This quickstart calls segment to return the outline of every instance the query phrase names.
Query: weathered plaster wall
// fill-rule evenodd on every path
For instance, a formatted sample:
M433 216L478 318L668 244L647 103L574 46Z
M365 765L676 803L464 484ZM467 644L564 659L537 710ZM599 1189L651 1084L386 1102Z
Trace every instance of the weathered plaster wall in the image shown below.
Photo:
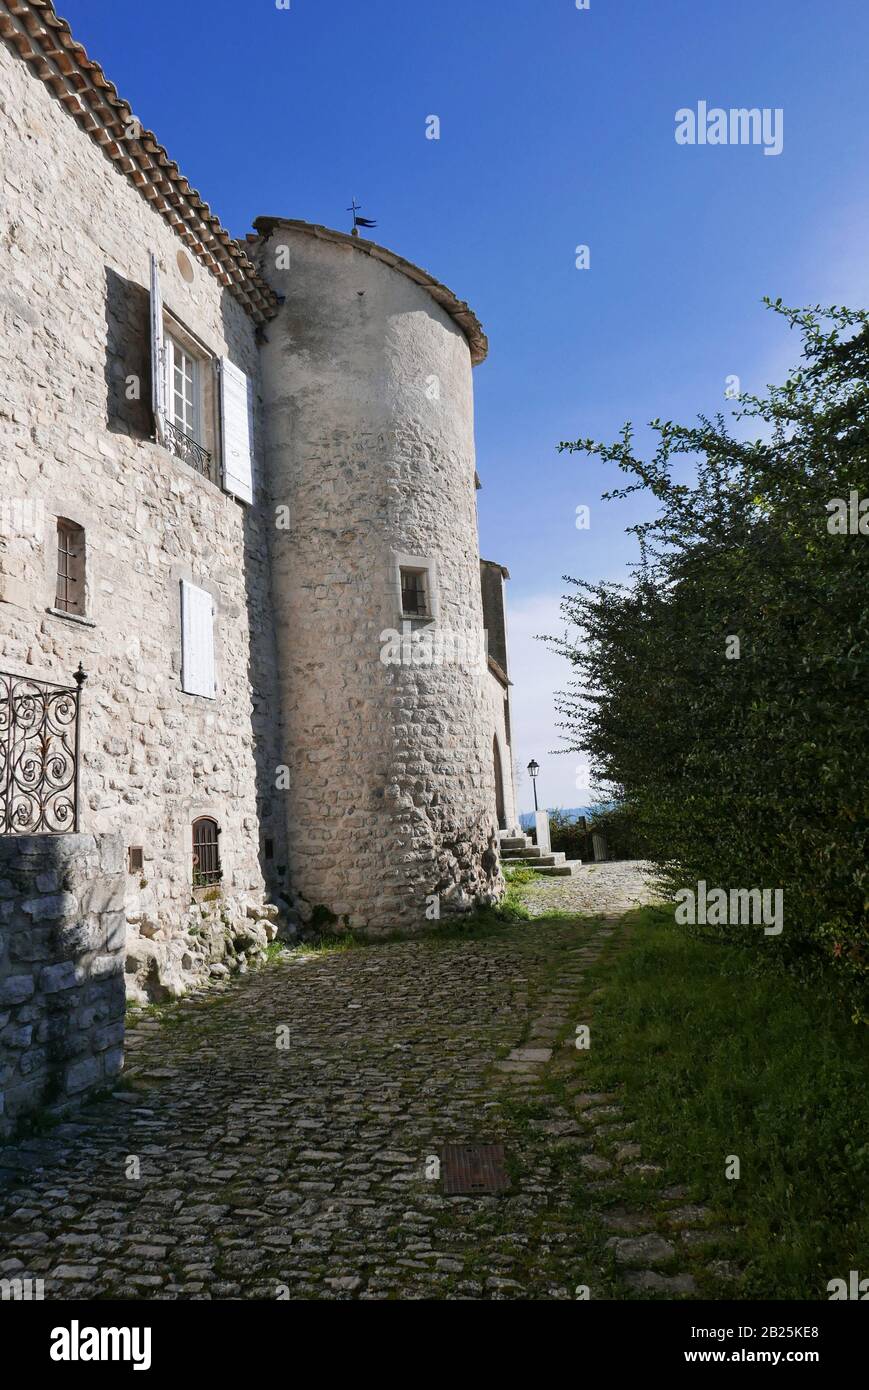
M60 1109L113 1082L123 1066L125 996L124 973L126 927L124 907L124 848L120 835L72 835L0 836L0 1137L8 1137L36 1113L52 1108Z
M480 567L484 625L486 630L488 657L498 666L498 673L489 668L488 692L491 712L490 716L500 752L503 782L506 828L511 831L518 828L509 693L509 666L507 628L505 582L509 575L505 568L496 562L481 559Z
M518 827L518 818L515 794L513 764L514 759L509 722L508 692L500 680L491 671L488 673L486 694L489 718L494 738L498 739L503 779L505 816L507 829L512 831Z
M144 849L144 872L125 881L130 917L172 923L191 900L190 823L195 814L210 813L219 821L226 892L261 900L264 892L263 840L275 840L274 868L285 863L282 820L273 821L275 682L265 522L256 508L247 509L150 440L147 296L150 250L159 257L165 304L211 353L228 356L256 382L258 366L254 327L241 306L191 254L192 284L183 279L177 258L183 243L5 43L0 43L0 117L4 130L0 166L0 463L4 504L0 540L0 668L66 684L81 659L88 676L83 710L82 828L93 834L111 830ZM182 693L179 582L184 577L215 596L218 693L214 701ZM59 514L86 527L88 600L86 625L48 612L54 601L55 528ZM142 404L124 400L128 376L141 375Z
M284 725L282 761L291 769L287 803L291 884L311 908L321 906L351 926L372 929L424 924L428 897L439 894L443 914L464 910L499 889L480 863L495 822L491 724L488 719L475 498L471 362L467 341L451 317L405 275L349 246L278 226L256 256L264 276L286 300L261 350L272 505L288 507L289 528L272 532L273 592ZM427 666L382 664L383 633L402 628L397 566L400 556L430 559L436 564L437 626L465 640L471 659Z

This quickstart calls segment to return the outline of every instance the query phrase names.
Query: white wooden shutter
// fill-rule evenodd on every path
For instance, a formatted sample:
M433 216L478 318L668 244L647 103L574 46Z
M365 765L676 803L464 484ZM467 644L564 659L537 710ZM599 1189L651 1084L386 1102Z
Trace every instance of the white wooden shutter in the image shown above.
M151 252L150 261L151 346L152 405L155 421L156 437L160 443L165 443L166 395L165 347L163 327L163 304L156 256Z
M220 388L223 456L223 489L248 505L253 499L252 461L253 451L253 400L251 387L248 377L226 358L220 360Z
M216 692L213 620L214 616L213 601L210 593L182 580L181 585L182 631L182 689L188 693L214 698Z

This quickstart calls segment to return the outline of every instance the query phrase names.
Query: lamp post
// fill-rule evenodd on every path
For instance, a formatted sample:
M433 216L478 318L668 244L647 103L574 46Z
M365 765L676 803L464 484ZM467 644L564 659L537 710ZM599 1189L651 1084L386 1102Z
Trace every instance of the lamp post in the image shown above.
M536 786L536 779L539 773L539 765L533 758L528 765L528 771L531 778L534 791L534 798L535 812L539 811Z

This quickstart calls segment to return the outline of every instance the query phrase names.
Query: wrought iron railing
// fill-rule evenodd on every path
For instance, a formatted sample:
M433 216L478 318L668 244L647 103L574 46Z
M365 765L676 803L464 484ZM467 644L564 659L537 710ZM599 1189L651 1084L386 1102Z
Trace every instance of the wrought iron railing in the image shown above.
M167 446L178 458L187 463L204 476L213 481L211 453L168 419L163 422Z
M73 687L65 687L8 673L0 673L0 834L64 833L78 831L79 805L80 721L82 688L86 677L80 662Z

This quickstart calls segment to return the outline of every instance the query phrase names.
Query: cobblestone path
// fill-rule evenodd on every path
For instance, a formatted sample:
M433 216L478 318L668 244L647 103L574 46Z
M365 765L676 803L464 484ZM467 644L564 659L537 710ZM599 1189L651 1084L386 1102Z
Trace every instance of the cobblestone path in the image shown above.
M614 861L583 864L571 878L542 879L527 888L523 895L532 916L544 916L556 910L580 914L598 912L610 915L621 915L634 908L655 901L656 895L649 880L652 869L640 861Z
M37 1139L0 1152L0 1278L43 1278L46 1298L499 1298L574 1299L582 1285L595 1297L696 1295L697 1283L683 1269L688 1243L677 1231L704 1222L703 1210L684 1207L680 1190L659 1191L658 1168L640 1163L615 1095L584 1095L575 1031L594 1011L585 994L584 972L603 950L617 948L612 921L584 919L517 924L484 934L398 942L281 959L217 992L184 1001L132 1026L127 1070L120 1090ZM505 1142L513 1188L507 1195L445 1196L429 1162L445 1142ZM632 1163L639 1184L651 1184L668 1236L649 1232L654 1222L609 1203L610 1172Z

